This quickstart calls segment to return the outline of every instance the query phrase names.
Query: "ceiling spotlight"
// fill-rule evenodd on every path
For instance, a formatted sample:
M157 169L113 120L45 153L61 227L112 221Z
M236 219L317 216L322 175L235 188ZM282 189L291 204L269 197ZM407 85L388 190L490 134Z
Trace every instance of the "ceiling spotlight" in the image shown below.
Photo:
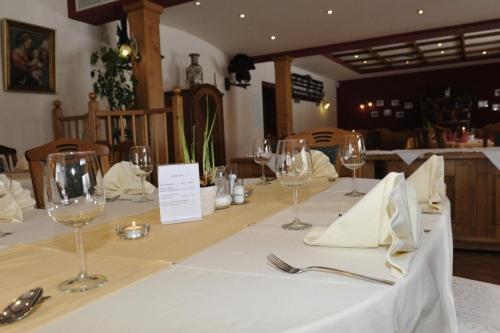
M481 54L486 55L487 53L487 51L485 50L481 52L483 53Z
M240 14L239 15L240 18L244 18L247 16L243 13L242 13Z
M442 45L442 43L440 42L436 45L439 47L443 46Z
M441 50L440 53L443 54L446 52L443 50Z
M417 12L418 15L423 15L424 12L423 9L419 9Z
M409 64L411 62L408 60L406 60L406 64Z
M357 59L359 57L356 53L356 55L354 55L354 58Z
M332 15L333 14L333 10L331 9L329 9L325 12L329 15Z
M276 36L275 35L271 35L269 38L272 40L275 40L276 38Z
M201 2L200 1L196 1L195 4L197 6L201 5Z
M367 61L365 60L364 59L363 64L367 64Z

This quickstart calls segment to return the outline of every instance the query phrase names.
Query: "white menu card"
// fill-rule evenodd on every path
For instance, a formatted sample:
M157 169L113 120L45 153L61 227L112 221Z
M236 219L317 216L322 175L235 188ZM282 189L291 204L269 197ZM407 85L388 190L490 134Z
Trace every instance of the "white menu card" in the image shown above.
M172 164L170 165L162 165L158 167L158 179L159 199L161 223L166 224L184 222L198 220L202 218L200 194L199 169L198 164Z

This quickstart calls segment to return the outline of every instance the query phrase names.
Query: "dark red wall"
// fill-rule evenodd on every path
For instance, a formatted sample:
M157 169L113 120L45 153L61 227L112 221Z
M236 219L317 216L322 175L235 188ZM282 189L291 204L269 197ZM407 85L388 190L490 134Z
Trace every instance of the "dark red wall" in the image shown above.
M468 89L471 93L474 107L472 113L472 127L481 127L489 123L500 122L500 111L491 111L491 103L500 103L500 97L494 97L494 89L500 89L500 64L483 65L398 75L345 81L341 81L337 90L338 108L338 123L340 128L349 129L364 129L385 128L396 130L419 127L421 123L419 100L424 97L429 95L429 91L449 87L453 89ZM360 111L359 105L368 101L374 102L378 99L384 99L385 107L373 107L372 110L379 110L379 118L370 118L370 110ZM485 100L489 101L489 109L477 109L477 100ZM413 110L404 110L403 103L411 100L415 106ZM395 116L395 112L401 110L405 111L405 118L399 120ZM389 107L392 99L400 99L400 107ZM392 116L388 117L382 116L385 108L392 108Z

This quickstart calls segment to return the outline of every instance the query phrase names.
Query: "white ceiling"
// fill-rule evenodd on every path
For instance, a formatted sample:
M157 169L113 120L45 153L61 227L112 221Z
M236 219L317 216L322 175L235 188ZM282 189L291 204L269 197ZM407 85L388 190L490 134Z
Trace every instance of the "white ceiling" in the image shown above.
M229 55L243 53L253 56L271 53L396 34L500 18L500 0L314 0L200 0L201 5L197 6L191 2L165 9L161 23L188 32L207 41ZM294 65L340 80L367 77L353 72L321 56L294 59ZM334 15L326 15L326 9L334 9ZM417 15L417 9L424 9L424 15ZM270 40L269 35L277 35L276 41ZM244 19L239 18L240 13L247 15Z

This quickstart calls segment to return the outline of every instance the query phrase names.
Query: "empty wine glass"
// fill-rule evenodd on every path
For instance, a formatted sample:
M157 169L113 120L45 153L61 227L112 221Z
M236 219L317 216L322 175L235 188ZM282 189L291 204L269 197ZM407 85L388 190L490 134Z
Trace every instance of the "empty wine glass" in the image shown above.
M290 188L293 192L293 210L294 218L292 222L283 225L282 228L290 230L301 230L309 228L310 224L301 222L298 217L298 193L299 187L305 184L311 179L312 171L312 162L309 148L305 139L296 139L294 140L280 140L278 143L276 157L276 174L279 181L285 187Z
M131 166L133 173L141 178L141 192L142 194L140 199L136 201L140 203L152 201L152 199L146 196L145 189L145 179L153 170L153 163L150 151L148 147L144 146L133 146L130 150L130 158Z
M253 147L253 153L254 159L257 164L261 165L262 172L261 176L261 180L257 185L266 185L271 183L267 181L265 174L265 165L271 160L272 156L271 140L267 139L261 140L254 140Z
M358 134L354 134L346 136L344 144L340 147L341 161L344 166L349 169L353 170L353 190L345 194L347 196L356 197L364 195L365 193L360 192L357 190L356 177L356 169L360 168L365 162L366 152L364 140L362 135Z
M102 286L108 281L104 275L91 275L87 273L84 249L81 229L104 211L105 203L104 186L101 185L103 174L101 166L95 152L70 152L50 154L47 159L44 188L44 197L46 208L50 217L55 221L74 228L76 236L76 247L78 256L80 260L80 271L76 278L66 280L59 284L59 289L66 292L82 292Z

